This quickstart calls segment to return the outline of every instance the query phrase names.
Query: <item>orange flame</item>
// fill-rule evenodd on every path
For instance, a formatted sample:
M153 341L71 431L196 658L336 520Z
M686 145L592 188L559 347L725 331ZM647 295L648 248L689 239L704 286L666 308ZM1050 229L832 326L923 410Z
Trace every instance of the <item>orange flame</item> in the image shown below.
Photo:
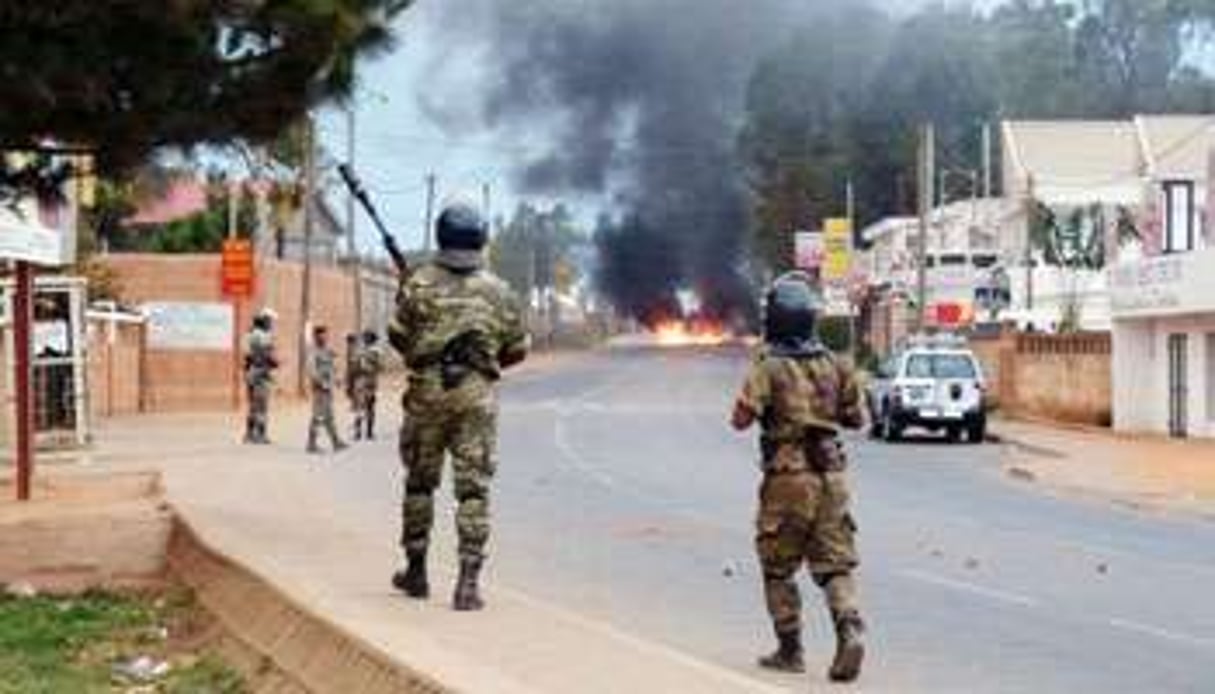
M730 336L721 324L711 321L692 321L687 323L680 321L667 321L656 326L653 331L658 346L667 347L718 346L729 342Z

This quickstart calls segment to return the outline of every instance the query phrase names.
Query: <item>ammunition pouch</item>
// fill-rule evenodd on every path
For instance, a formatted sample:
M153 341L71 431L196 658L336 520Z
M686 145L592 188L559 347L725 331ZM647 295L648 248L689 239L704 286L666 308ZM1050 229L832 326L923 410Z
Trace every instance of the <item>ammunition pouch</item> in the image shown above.
M803 452L808 466L815 472L821 474L844 471L846 467L846 460L835 432L810 428L803 439Z
M456 336L445 345L438 358L442 386L444 390L453 390L459 388L470 375L478 374L493 382L500 378L499 365L488 345L488 341L485 335L478 331L468 331Z

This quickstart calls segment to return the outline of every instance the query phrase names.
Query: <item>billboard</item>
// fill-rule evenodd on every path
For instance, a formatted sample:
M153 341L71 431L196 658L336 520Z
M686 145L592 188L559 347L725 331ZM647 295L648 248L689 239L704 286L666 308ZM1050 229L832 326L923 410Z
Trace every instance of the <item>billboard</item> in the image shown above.
M825 220L824 224L823 245L824 254L822 279L828 283L843 283L848 280L851 269L852 242L853 232L851 219L846 218L833 218Z
M795 268L810 272L816 272L823 266L824 252L823 232L799 230L794 233L795 249Z

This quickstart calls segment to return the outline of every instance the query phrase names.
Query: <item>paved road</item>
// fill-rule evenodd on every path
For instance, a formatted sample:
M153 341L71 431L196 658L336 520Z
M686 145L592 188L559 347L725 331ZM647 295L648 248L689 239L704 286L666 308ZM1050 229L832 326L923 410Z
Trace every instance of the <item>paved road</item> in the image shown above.
M864 563L862 581L872 629L873 657L862 690L910 692L1213 692L1215 686L1215 524L1140 515L1101 504L1052 498L1001 477L998 446L950 446L927 439L891 446L857 439L851 442ZM750 663L770 642L751 546L751 524L757 479L754 442L729 432L724 420L746 357L738 350L617 349L556 360L508 381L504 394L502 457L498 483L492 580L760 678ZM322 469L366 516L385 516L386 544L393 538L398 475L392 441L381 441ZM808 640L813 668L824 669L831 647L829 623L811 592ZM451 522L444 522L439 551L450 551ZM767 678L804 692L805 679Z

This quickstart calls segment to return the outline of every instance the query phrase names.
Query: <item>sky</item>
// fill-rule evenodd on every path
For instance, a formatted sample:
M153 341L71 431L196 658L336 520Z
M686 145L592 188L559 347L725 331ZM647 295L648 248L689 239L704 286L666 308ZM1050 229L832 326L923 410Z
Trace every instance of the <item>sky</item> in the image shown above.
M477 55L462 52L479 48L441 45L440 12L451 12L439 4L461 3L465 0L420 0L402 15L397 22L398 46L390 54L360 64L360 87L354 102L356 138L354 152L355 166L391 230L405 249L422 247L426 204L426 176L436 175L436 209L446 200L459 199L480 204L483 186L489 184L491 216L508 216L520 199L511 188L512 172L538 150L538 143L517 139L524 136L514 133L509 138L474 127L479 114L459 110L476 99L461 100L460 91L478 89ZM326 109L318 120L322 145L334 160L347 160L347 114L342 110ZM359 213L357 235L360 252L379 252L379 243L370 223ZM567 201L589 222L600 201ZM331 176L329 198L339 212L344 210L344 195ZM910 10L930 0L888 0L895 11ZM442 61L441 83L431 84L438 61Z

